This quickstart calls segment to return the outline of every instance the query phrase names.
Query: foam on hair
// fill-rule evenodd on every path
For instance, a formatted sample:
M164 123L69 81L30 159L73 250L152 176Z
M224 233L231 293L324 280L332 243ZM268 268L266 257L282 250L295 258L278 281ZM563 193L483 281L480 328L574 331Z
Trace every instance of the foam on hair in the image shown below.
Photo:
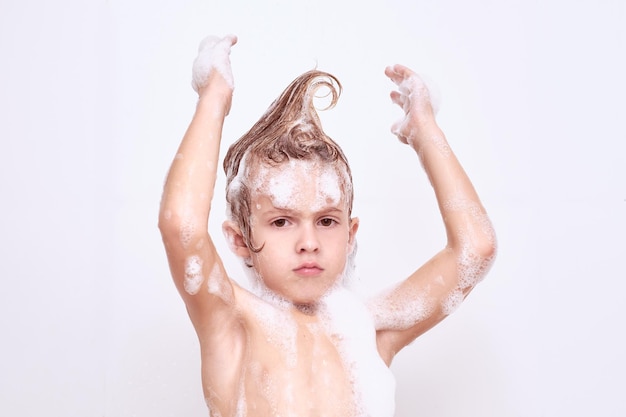
M323 130L314 103L318 91L326 89L330 101L326 109L334 107L341 93L341 84L332 74L316 70L311 70L296 78L270 106L260 119L256 122L248 132L230 146L224 160L224 168L226 175L226 198L229 217L239 225L244 239L252 251L260 251L251 244L250 208L253 184L248 179L253 174L258 174L263 167L274 167L296 160L316 161L334 166L341 180L342 191L350 214L353 200L352 178L347 159L338 144L331 139Z

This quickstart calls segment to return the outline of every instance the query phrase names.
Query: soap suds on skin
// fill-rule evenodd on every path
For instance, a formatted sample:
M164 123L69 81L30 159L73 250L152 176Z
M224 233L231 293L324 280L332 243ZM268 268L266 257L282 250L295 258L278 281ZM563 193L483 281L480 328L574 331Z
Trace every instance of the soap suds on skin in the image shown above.
M278 208L296 208L299 204L301 177L309 178L313 175L316 179L315 184L316 202L309 208L313 211L318 211L329 206L337 205L341 202L343 185L350 183L344 178L341 179L336 167L323 165L316 161L304 160L291 160L278 166L267 166L261 163L256 168L257 172L254 183L250 184L252 190L257 193L269 196L274 206Z
M395 378L379 355L376 344L376 330L371 316L363 302L342 286L354 268L354 255L357 249L355 244L346 249L348 255L344 274L337 277L337 286L329 291L318 304L318 311L322 321L317 331L326 332L333 340L354 385L355 399L358 412L354 415L392 416L395 406ZM322 211L327 207L341 205L345 187L349 184L347 171L312 160L290 160L277 166L260 164L247 165L245 156L236 177L231 183L228 193L245 184L251 192L268 196L275 207L298 210ZM263 327L268 342L273 344L281 352L288 366L296 366L298 357L297 346L298 327L291 314L293 304L274 293L265 286L262 278L251 268L243 268L250 276L251 290L258 298L258 305L253 305L251 309ZM313 205L304 207L300 198L301 191L298 187L301 176L315 179L314 183L316 198ZM249 177L249 170L254 170L254 175ZM419 311L419 306L413 306Z
M352 377L354 385L358 411L356 415L371 416L393 416L395 407L395 379L391 371L382 360L377 351L375 327L369 312L364 303L348 290L342 287L338 286L324 298L322 315L326 329L329 335L336 335L337 348Z
M208 277L207 284L207 289L210 294L217 296L221 299L228 304L232 304L234 301L234 297L231 285L228 278L222 271L219 263L215 263Z
M291 304L274 294L268 289L259 295L261 296L252 308L252 310L261 324L266 333L267 341L275 346L282 351L286 362L289 367L295 367L297 360L297 345L296 341L297 331L297 325L289 311Z
M307 326L311 333L320 332L327 333L335 345L344 363L354 387L356 416L393 416L395 405L395 379L391 371L381 359L376 346L376 330L371 316L364 303L352 292L340 285L336 285L319 302L318 310L321 323ZM254 291L258 298L258 303L251 308L266 332L268 342L272 343L282 352L288 366L296 366L298 357L297 340L298 327L290 312L293 305L264 286L261 278L255 275L254 282Z
M179 237L181 244L183 248L187 248L191 242L192 239L196 231L196 225L194 221L189 217L184 217L181 222L180 233Z
M412 124L410 118L411 106L416 106L429 102L433 112L436 116L440 107L441 99L440 91L432 79L423 75L415 74L409 77L405 78L397 84L403 106L404 116L392 125L392 133L400 138L403 132L408 132L408 138L406 138L409 144L414 147L410 138L414 136L414 129L409 128ZM444 157L449 157L452 153L450 148L443 136L434 136L429 139L436 147ZM422 156L420 152L420 160L422 160Z
M427 318L432 312L434 307L432 300L429 299L426 291L422 294L415 291L399 291L397 286L379 296L369 301L367 305L372 315L376 329L382 329L405 330L413 326Z
M185 291L189 294L193 295L197 294L204 280L204 277L202 273L202 267L203 263L201 258L195 255L188 258L185 263L184 286Z
M447 212L449 211L453 212L464 211L470 214L477 224L479 225L481 233L488 238L491 243L495 243L495 233L492 225L486 213L481 209L480 205L473 201L462 197L451 199L443 203L443 210Z
M461 252L459 256L457 264L459 279L459 288L465 292L474 287L483 279L488 272L495 258L495 254L490 257L483 257L476 253L472 249L472 241L477 233L487 238L489 242L496 244L496 239L495 232L487 215L476 202L462 198L456 198L445 202L442 209L447 212L455 212L461 211L469 213L477 227L464 233L460 233Z
M209 388L207 388L209 392L207 396L205 396L204 400L211 417L223 417L215 404L215 399L220 397L215 392ZM239 392L239 397L237 401L236 411L234 417L245 417L247 414L247 406L244 394L243 387L243 383L240 383Z
M464 299L463 291L459 289L455 289L443 300L442 305L442 310L443 314L447 315L451 315L455 311L456 311Z
M317 179L317 187L319 191L317 203L313 208L313 210L319 210L326 205L338 205L342 196L341 183L337 173L335 167L325 166Z
M470 250L469 245L465 244L459 257L458 261L459 287L464 291L475 287L485 276L489 270L495 257L494 255L488 258L482 257Z

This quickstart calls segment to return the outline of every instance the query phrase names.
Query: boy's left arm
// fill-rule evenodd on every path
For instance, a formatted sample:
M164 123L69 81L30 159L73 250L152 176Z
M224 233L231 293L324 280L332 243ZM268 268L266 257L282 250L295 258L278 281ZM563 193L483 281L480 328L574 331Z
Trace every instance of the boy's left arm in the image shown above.
M433 188L446 230L447 242L445 247L404 281L388 292L371 302L371 307L376 323L378 348L383 359L389 364L398 351L450 314L463 300L487 272L494 259L496 251L496 240L494 231L473 185L448 144L444 134L436 123L428 89L418 75L405 66L397 65L386 69L385 73L398 86L398 90L391 93L391 99L403 109L405 117L394 125L392 130L402 142L411 146L417 154Z

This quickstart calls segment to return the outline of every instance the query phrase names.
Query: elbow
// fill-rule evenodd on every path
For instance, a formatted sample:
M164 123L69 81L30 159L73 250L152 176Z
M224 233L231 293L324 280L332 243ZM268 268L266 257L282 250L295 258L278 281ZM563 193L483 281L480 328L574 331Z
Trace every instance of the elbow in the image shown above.
M174 219L172 214L168 211L161 210L159 214L158 221L158 227L163 241L166 246L170 246L170 243L174 241L180 234L180 224Z
M166 208L162 208L159 213L158 224L159 231L166 246L170 247L175 244L181 245L184 248L188 247L191 242L201 238L200 234L202 229L200 222L195 217L181 213L175 210L171 210Z
M177 223L171 209L166 207L162 204L159 212L158 219L158 223L157 225L160 232L163 236L170 234L174 230L178 228Z
M464 292L468 292L484 279L491 268L497 255L497 244L494 233L480 239L474 240L471 244L463 245L458 253L457 263L458 267L459 286Z
M497 254L497 244L495 234L492 233L488 236L480 240L475 246L473 250L478 256L481 259L489 260L493 261Z

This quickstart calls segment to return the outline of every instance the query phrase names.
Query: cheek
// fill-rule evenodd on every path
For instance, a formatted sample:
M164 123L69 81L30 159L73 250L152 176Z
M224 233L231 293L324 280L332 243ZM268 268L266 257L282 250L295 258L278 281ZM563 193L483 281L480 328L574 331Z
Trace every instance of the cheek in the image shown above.
M270 270L274 269L281 264L282 259L285 255L287 250L286 244L284 240L267 239L259 243L263 244L262 250L254 255L256 263L264 270Z
M329 249L329 252L338 255L343 255L349 253L351 249L350 237L348 232L344 230L339 230L328 234L323 241L323 246Z

